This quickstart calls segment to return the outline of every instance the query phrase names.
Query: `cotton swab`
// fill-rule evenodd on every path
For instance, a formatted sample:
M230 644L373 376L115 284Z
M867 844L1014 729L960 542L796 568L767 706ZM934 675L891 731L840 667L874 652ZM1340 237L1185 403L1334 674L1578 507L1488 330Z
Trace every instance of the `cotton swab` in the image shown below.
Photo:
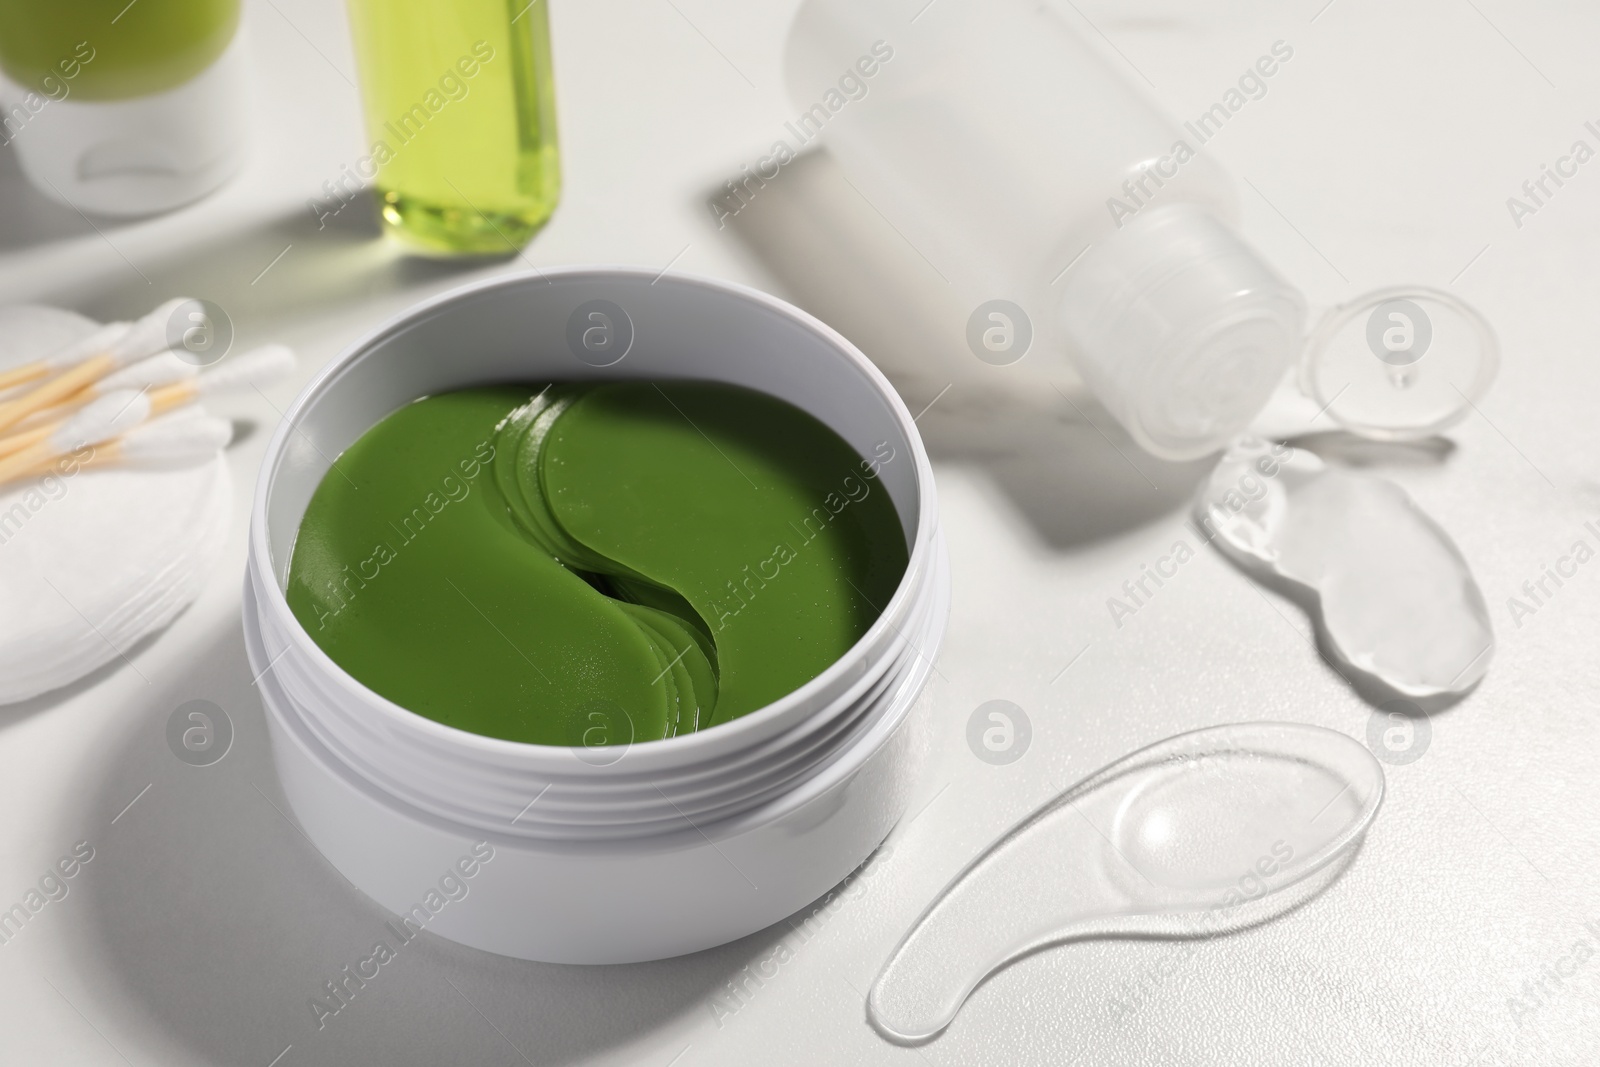
M89 357L110 348L133 326L127 322L114 322L103 325L88 336L61 349L47 357L16 366L0 373L0 390L12 388L69 368Z
M200 373L199 367L168 350L146 358L105 376L92 386L101 393L124 388L153 388L194 377Z
M95 445L92 454L78 462L80 470L116 462L143 467L184 466L209 459L232 441L233 425L229 420L207 414L201 409L189 408L167 416L152 419L119 436ZM14 476L19 478L44 474L60 460L53 456Z
M152 409L150 397L138 391L118 391L99 398L84 407L44 439L0 459L0 483L7 482L86 447L100 444L141 424L150 416Z
M97 447L88 464L93 465L115 461L146 466L181 465L205 459L226 447L232 439L233 425L231 421L192 409L180 414L152 420Z
M198 368L169 351L160 353L114 372L78 391L55 406L35 412L13 432L0 438L0 458L46 438L71 412L108 393L124 389L143 390L155 389L195 377L199 372Z
M167 349L167 323L172 313L188 300L178 299L164 303L128 327L123 327L116 339L95 349L88 344L102 333L112 336L110 327L85 340L82 347L63 354L77 358L81 350L84 356L67 369L13 400L0 406L0 430L8 429L34 413L57 404L92 382L117 369Z
M295 364L294 352L286 346L273 344L264 346L226 361L208 372L153 390L150 394L153 411L159 414L203 396L246 387L259 387L277 381L291 372Z
M268 345L232 358L205 374L197 374L192 365L169 352L149 358L110 375L71 398L63 406L74 404L79 396L92 391L107 391L107 385L149 390L153 413L159 414L201 397L247 386L260 387L279 380L293 369L295 359L292 351L283 345ZM64 420L55 419L36 426L27 427L0 438L0 458L46 439ZM52 411L44 411L40 416L49 416ZM61 408L51 410L64 414Z

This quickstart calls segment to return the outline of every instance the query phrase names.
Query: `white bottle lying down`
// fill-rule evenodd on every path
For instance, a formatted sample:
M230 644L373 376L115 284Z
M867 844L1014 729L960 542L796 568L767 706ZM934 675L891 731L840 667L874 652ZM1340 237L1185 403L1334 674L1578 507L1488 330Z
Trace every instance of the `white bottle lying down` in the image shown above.
M1233 229L1238 206L1231 182L1194 137L1169 119L1045 6L1017 0L958 0L925 7L922 0L806 0L791 30L786 58L788 89L806 134L816 128L857 189L944 275L959 303L1002 298L1020 308L1032 328L1033 370L1055 377L1076 373L1143 448L1170 459L1193 458L1215 450L1243 428L1282 378L1303 333L1304 301Z
M1244 431L1298 362L1299 385L1325 423L1388 441L1436 433L1469 411L1495 375L1498 351L1488 323L1450 294L1412 286L1365 294L1335 308L1307 335L1305 298L1239 235L1236 188L1205 146L1222 122L1292 63L1293 46L1275 41L1213 108L1188 123L1169 119L1125 70L1079 36L1050 4L1015 0L803 0L788 37L784 74L795 116L785 129L802 144L821 142L836 161L868 227L881 218L916 255L908 277L934 295L926 315L944 336L966 331L966 345L915 345L937 380L992 386L1003 381L1016 398L1052 402L1061 385L1081 381L1142 449L1169 460L1195 459L1221 449ZM775 176L770 156L720 203L719 214L735 214ZM872 298L881 304L908 279L873 277ZM988 374L979 362L1004 365L1005 375Z

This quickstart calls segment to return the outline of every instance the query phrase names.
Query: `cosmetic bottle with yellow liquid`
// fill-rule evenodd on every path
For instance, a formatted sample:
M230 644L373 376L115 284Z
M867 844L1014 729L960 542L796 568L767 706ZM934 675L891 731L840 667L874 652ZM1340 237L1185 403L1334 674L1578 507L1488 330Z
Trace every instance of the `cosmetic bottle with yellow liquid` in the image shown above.
M560 184L547 0L348 0L376 186L386 234L414 252L437 256L510 254L522 248L550 217L559 198Z

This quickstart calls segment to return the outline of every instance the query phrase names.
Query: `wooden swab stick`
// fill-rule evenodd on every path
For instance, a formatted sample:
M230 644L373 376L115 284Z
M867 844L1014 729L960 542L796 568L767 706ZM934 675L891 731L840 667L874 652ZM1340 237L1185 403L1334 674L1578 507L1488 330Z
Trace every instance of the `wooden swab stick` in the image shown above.
M200 368L170 351L163 351L112 373L95 383L92 388L102 394L116 389L157 387L192 378L200 373Z
M49 366L43 359L23 364L0 373L0 389L8 389L43 377L50 372Z
M111 371L166 349L167 319L185 300L174 300L161 305L129 327L121 327L121 333L113 343L85 353L86 358L14 399L0 405L0 430L8 429L36 412L55 405Z
M35 412L51 406L70 396L114 368L116 364L111 355L91 356L67 371L47 381L22 397L0 407L0 429L8 429Z
M77 391L56 405L35 412L10 433L0 437L0 458L45 438L75 410L84 406L98 397L120 389L144 390L163 386L195 377L199 369L170 352L163 352L109 374Z
M280 379L294 368L293 352L282 345L269 345L232 358L212 370L197 376L178 369L192 366L167 352L112 374L76 394L62 405L36 414L45 421L23 427L0 437L0 457L8 456L42 441L63 424L71 407L85 405L110 385L147 390L153 414L160 414L198 398L249 385L259 387ZM169 357L172 365L162 362Z
M45 440L61 426L65 419L61 418L47 421L15 432L0 439L0 459Z
M47 357L16 366L0 373L0 391L28 383L76 365L89 356L106 351L131 328L131 323L115 322L104 325L82 340L68 345Z
M92 453L78 460L77 470L101 467L116 463L144 466L173 466L203 461L227 446L232 437L232 424L228 420L207 415L197 409L190 412L151 420L119 436L94 445ZM63 456L56 456L44 460L4 481L11 481L47 474L60 463Z
M193 378L176 382L151 391L152 412L159 414L200 397L247 386L259 387L280 379L292 371L294 364L293 351L282 345L267 345L226 361L212 370Z
M151 400L144 393L120 390L92 402L43 439L0 459L0 484L26 475L42 465L49 464L88 445L95 445L121 434L145 421L151 413Z

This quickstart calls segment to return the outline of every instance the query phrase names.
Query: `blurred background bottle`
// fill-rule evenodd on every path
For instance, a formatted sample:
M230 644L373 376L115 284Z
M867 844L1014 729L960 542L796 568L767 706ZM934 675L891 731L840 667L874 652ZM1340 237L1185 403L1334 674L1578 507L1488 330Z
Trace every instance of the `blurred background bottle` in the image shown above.
M209 193L237 171L246 147L247 64L238 34L240 0L75 0L71 3L40 3L35 0L0 0L0 139L14 146L23 172L40 192L84 212L131 217L172 209Z
M559 198L560 182L547 0L348 0L371 151L377 167L376 189L387 234L414 250L436 255L510 253L524 246L551 215Z

